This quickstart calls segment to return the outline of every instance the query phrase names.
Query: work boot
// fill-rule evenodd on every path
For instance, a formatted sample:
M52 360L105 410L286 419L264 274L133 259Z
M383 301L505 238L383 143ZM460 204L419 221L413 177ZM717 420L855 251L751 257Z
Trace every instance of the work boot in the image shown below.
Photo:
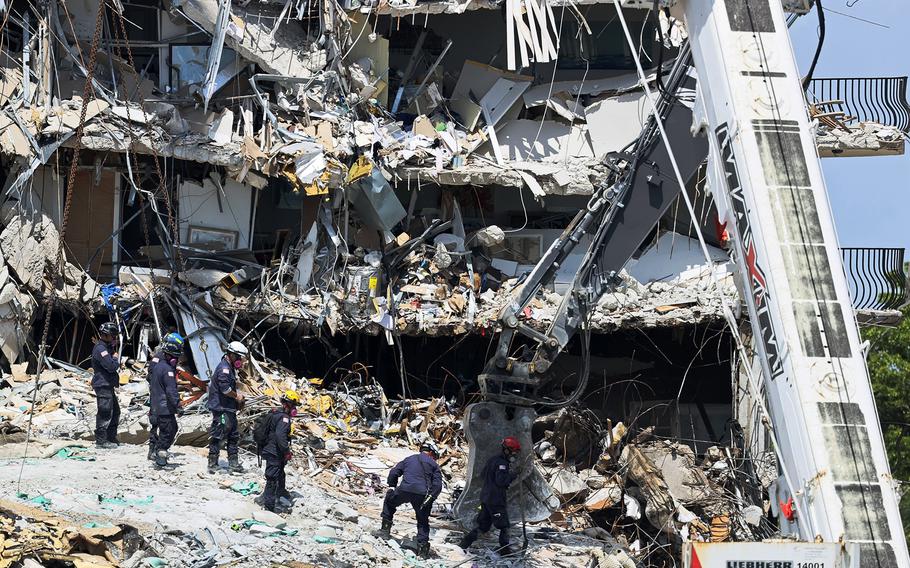
M217 473L218 465L218 456L211 454L208 457L208 473L213 474Z
M391 537L391 529L393 525L392 521L384 519L383 518L381 528L372 532L372 536L382 540L389 540Z
M150 446L148 451L147 458L147 459L151 461L155 460L156 455L156 451L154 447Z
M113 449L117 447L116 445L110 442L106 441L96 441L96 448L103 449Z
M460 540L458 545L463 551L467 551L467 550L473 543L476 540L477 536L474 531L468 533Z
M158 468L164 468L167 464L167 450L158 450L155 456L155 466Z
M502 557L514 557L520 552L511 546L512 545L506 544L508 545L501 546L496 552Z
M430 551L430 547L429 542L422 542L417 545L416 553L418 557L425 559L429 558L431 554Z
M246 470L240 463L238 456L234 455L235 456L229 456L229 470L233 473L244 473Z

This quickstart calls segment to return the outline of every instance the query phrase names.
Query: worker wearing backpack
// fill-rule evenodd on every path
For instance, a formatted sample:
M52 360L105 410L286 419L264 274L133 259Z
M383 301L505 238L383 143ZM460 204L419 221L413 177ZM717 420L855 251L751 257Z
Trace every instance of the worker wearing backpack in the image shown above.
M266 463L265 472L266 482L264 491L257 501L264 509L275 512L278 499L282 497L289 499L290 495L286 488L285 468L292 456L290 449L290 418L296 415L300 400L299 394L292 390L287 390L281 398L282 407L273 409L259 420L254 429L254 440L257 446L257 453Z

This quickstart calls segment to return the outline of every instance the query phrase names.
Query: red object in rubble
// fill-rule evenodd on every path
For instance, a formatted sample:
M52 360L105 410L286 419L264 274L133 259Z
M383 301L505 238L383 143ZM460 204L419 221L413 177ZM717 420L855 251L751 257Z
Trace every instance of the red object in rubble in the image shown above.
M784 516L789 522L793 522L796 517L796 510L795 505L792 496L785 502L780 502L780 507L781 511Z

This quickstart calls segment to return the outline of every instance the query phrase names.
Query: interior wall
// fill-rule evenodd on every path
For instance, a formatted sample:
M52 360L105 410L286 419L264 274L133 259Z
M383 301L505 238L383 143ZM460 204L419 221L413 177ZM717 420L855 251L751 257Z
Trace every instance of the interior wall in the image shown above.
M252 189L228 178L222 183L223 195L209 177L201 183L191 180L183 180L179 186L178 193L181 237L186 244L192 244L191 233L192 228L211 229L223 232L227 231L235 233L234 248L247 248L250 243L250 223L252 208ZM210 233L213 238L216 233Z
M39 166L31 177L31 186L30 191L23 191L20 199L23 211L30 212L43 211L55 224L59 225L60 219L60 210L62 206L63 196L62 190L65 180L55 174L52 168L47 166Z

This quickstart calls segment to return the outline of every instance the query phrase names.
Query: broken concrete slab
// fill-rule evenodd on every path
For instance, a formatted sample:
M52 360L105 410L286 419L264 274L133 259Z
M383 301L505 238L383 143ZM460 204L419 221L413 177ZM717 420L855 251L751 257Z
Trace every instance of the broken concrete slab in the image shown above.
M583 479L574 472L567 469L559 469L549 482L555 494L559 496L564 501L570 500L580 496L583 497L589 493L590 489Z
M239 3L231 5L231 20L237 32L225 34L224 42L242 57L255 63L268 72L298 78L307 78L324 69L327 62L325 50L317 48L310 42L305 31L296 19L276 21L266 6L255 4L248 6ZM216 0L181 0L173 3L181 13L213 35L217 32L217 26L220 3Z
M700 502L718 493L697 464L694 452L688 445L664 441L640 445L638 449L644 457L660 470L663 479L674 498L684 504Z
M254 511L253 516L254 520L265 523L267 525L279 529L284 528L287 524L287 520L275 513L265 510Z

